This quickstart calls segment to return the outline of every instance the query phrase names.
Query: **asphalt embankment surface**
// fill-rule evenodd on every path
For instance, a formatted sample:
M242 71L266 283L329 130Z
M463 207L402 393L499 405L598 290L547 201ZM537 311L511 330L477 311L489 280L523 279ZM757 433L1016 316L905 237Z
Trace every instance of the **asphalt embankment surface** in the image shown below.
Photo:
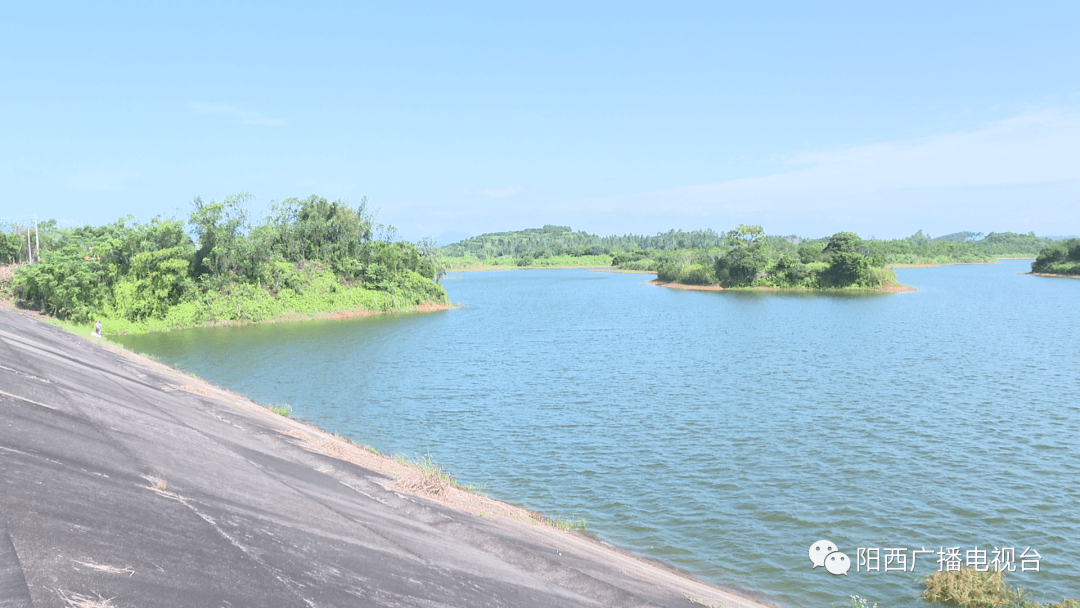
M194 380L161 366L154 366L22 315L0 310L0 608L20 607L465 606L692 606L691 599L726 608L759 606L754 602L704 585L573 534L509 518L476 516L433 501L395 491L384 474L315 451L294 436L299 424L234 396L191 386Z

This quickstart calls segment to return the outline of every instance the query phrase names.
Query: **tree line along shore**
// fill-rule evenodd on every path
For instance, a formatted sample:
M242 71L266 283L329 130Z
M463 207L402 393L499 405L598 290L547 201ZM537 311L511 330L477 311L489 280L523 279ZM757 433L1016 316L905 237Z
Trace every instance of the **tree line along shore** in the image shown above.
M959 232L934 239L920 231L907 238L889 240L863 239L848 231L817 239L766 235L760 226L741 226L722 234L707 229L689 232L673 230L653 236L632 235L600 237L563 226L549 225L539 229L485 234L438 249L438 264L451 271L508 268L611 266L618 270L656 273L661 284L710 288L833 289L896 291L896 279L889 267L995 262L1000 258L1034 258L1046 249L1069 252L1067 242L1032 234ZM1059 265L1054 268L1063 274L1067 271Z
M107 333L136 333L212 324L265 321L280 317L294 318L343 311L387 311L450 305L445 289L439 285L433 251L395 238L394 229L376 223L364 200L357 206L313 196L303 200L292 198L273 205L273 211L263 222L251 223L248 212L249 195L242 194L214 203L195 198L188 220L158 218L139 224L129 216L109 225L61 228L52 219L35 227L17 226L0 234L0 262L18 266L0 279L0 294L18 306L33 309L80 326L102 321Z
M445 272L502 268L611 267L617 270L655 272L659 283L700 288L899 291L892 267L993 262L1002 257L1035 257L1033 273L1080 276L1080 239L1060 240L1028 234L959 232L934 239L920 231L902 240L864 239L849 231L818 239L766 235L762 226L741 225L724 233L702 230L602 237L560 226L485 234L440 247L429 238L414 244L396 238L395 229L377 223L364 200L356 206L315 196L272 203L272 213L258 224L249 220L250 195L240 194L218 203L195 198L187 220L160 217L141 224L129 216L104 226L60 227L54 219L35 226L8 224L0 229L0 283L0 298L82 326L101 320L109 333L133 333L214 324L305 318L331 313L350 314L450 306L447 294L439 282Z
M1043 249L1032 264L1032 274L1080 277L1080 238L1074 238L1064 241L1055 243Z

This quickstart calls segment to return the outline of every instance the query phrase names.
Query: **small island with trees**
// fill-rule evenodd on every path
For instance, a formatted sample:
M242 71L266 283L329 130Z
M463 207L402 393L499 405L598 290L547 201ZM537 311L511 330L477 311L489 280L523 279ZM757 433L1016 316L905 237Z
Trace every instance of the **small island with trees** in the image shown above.
M804 243L797 246L787 241L769 242L761 226L740 226L726 234L728 246L723 253L707 251L667 257L657 265L657 282L696 286L718 286L725 289L750 288L822 290L871 290L900 291L910 289L898 285L895 274L885 267L886 262L883 256L873 254L863 239L851 232L837 232L824 243Z
M1032 265L1032 274L1046 276L1057 276L1080 277L1080 238L1074 238L1050 245L1043 249L1038 255Z
M919 231L907 238L887 240L863 239L851 232L841 232L825 239L766 235L760 226L742 226L722 234L709 230L672 230L651 236L629 235L600 237L565 226L547 225L542 228L484 234L437 249L437 265L454 271L507 268L585 267L613 266L617 270L656 273L660 284L691 289L764 289L901 291L910 289L899 285L890 268L952 264L994 263L1000 258L1032 258L1057 240L1032 234L960 232L934 238Z

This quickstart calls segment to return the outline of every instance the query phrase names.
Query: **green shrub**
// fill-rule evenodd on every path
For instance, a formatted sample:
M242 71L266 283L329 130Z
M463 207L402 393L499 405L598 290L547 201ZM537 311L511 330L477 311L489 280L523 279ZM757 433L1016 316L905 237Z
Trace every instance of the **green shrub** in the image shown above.
M940 571L923 578L923 582L926 588L921 595L924 600L964 608L1080 608L1080 601L1066 598L1059 602L1042 603L1032 600L1028 592L1018 588L1011 588L1005 583L1005 572L981 571L968 568L955 571L944 572Z
M1003 572L983 572L972 569L962 569L957 571L938 571L924 578L926 588L920 596L927 601L967 608L1003 608L1017 602L1016 594L1005 584Z
M618 269L654 272L657 270L657 261L650 259L642 259L638 260L625 262L618 264Z
M716 283L715 275L712 268L701 264L692 264L682 273L680 282L691 285L710 285Z
M1080 275L1080 239L1069 239L1068 241L1052 244L1040 251L1036 259L1032 264L1032 272L1038 273L1051 274Z

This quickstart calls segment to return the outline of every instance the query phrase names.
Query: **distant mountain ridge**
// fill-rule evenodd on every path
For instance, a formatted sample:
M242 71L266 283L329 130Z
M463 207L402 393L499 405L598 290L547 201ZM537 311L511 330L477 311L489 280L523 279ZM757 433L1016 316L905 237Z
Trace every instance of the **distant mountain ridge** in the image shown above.
M540 228L488 233L462 239L447 245L441 245L445 238L464 233L445 233L437 239L440 254L447 257L471 257L489 259L507 256L574 256L613 254L623 252L721 248L727 246L726 237L709 229L692 231L674 230L650 236L632 234L602 237L582 231L573 231L570 226L549 225ZM972 252L987 256L1034 256L1047 245L1063 240L1067 237L1039 237L1032 233L1024 234L1010 232L990 233L964 231L933 238L920 230L911 236L900 239L868 239L868 243L878 243L872 247L882 252L896 252L917 253L909 250L915 246L924 248L928 254L949 242L973 247ZM801 238L793 235L783 236L767 236L770 241L785 241L797 245L801 243L826 243L828 238Z
M632 235L601 237L581 231L574 231L568 226L546 225L542 227L515 231L488 233L466 239L439 248L442 255L453 257L471 256L483 259L504 256L531 255L568 255L575 256L608 254L617 249L628 250L665 250L719 247L725 238L711 230L700 230L689 232L674 230L652 236Z

